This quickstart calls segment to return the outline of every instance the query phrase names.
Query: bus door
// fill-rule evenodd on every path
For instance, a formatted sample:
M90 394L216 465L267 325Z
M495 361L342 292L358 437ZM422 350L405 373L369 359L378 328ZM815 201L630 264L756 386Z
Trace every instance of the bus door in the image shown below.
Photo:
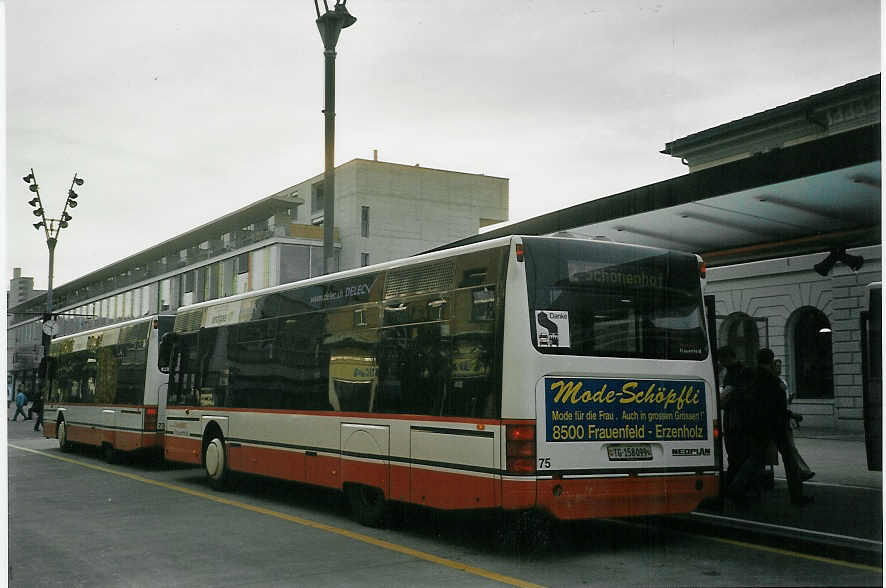
M175 318L171 316L158 316L158 328L152 331L149 347L148 362L150 372L154 374L150 385L156 389L157 408L156 421L156 428L158 435L158 442L162 442L166 427L166 413L169 378L169 364L174 344L173 330Z
M862 374L863 380L863 412L868 470L882 471L882 324L881 283L874 283L868 286L867 297L867 308L861 313Z

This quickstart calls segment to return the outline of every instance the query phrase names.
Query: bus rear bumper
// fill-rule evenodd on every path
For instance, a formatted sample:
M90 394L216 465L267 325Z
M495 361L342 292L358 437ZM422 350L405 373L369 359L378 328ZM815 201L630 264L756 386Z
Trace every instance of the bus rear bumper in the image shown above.
M718 496L719 491L718 476L712 473L694 475L660 476L636 476L612 478L545 479L537 481L537 507L562 520L688 513L696 509L702 500Z

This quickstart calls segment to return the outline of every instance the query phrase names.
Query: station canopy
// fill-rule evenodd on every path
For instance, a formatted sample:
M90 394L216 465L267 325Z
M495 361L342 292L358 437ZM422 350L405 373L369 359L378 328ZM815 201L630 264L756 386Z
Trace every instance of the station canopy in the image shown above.
M588 202L501 227L438 248L447 248L513 234L601 237L616 241L700 253L709 267L881 243L881 131L879 123L789 147L780 148Z

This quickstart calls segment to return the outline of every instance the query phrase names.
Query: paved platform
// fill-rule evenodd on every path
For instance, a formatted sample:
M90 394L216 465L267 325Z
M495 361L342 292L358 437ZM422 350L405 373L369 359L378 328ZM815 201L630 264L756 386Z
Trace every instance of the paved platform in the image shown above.
M815 499L810 505L796 506L790 503L783 467L775 465L775 488L764 493L761 498L740 506L728 501L707 503L687 518L696 523L728 527L755 539L766 538L783 547L818 546L823 553L831 556L882 562L883 520L882 472L868 471L863 434L826 429L800 428L794 430L795 442L799 451L816 475L804 485L804 493Z

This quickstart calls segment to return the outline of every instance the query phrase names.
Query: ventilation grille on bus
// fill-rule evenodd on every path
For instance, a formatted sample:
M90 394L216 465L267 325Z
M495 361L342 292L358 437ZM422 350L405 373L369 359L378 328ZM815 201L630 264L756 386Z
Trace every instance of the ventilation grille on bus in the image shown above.
M385 284L385 299L421 293L448 290L453 287L455 272L455 265L454 260L446 260L446 261L420 266L392 270L388 273Z
M199 309L192 311L178 314L176 317L174 327L174 332L178 333L183 332L191 332L199 330L202 324L203 309Z

